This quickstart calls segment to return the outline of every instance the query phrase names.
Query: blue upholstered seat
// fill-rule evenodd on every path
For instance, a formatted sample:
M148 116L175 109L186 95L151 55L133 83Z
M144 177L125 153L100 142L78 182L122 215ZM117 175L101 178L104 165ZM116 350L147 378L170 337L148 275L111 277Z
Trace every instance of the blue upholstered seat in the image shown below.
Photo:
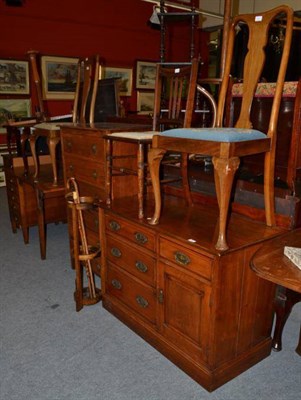
M251 129L229 128L178 128L164 131L160 133L161 136L165 136L178 138L210 141L221 142L238 142L251 140L266 139L267 135L257 130Z

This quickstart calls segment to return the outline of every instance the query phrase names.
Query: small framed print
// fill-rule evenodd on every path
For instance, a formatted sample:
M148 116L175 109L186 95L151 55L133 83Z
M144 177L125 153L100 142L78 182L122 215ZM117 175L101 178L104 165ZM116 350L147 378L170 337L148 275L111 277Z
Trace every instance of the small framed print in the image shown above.
M10 60L0 59L0 94L6 95L27 95L30 93L29 76L29 65L28 61Z
M120 96L131 96L132 90L132 78L133 72L132 68L125 68L109 67L105 67L104 70L104 78L119 78L120 80L120 86L119 88L120 92Z
M150 92L150 91L145 92L143 91L138 91L137 98L137 110L138 114L152 114L154 110L154 91Z
M136 89L152 89L152 91L155 87L156 73L157 63L153 62L143 61L137 61L136 66Z
M6 133L6 129L3 127L7 122L8 119L18 120L20 118L27 118L31 116L31 99L18 99L0 99L0 133Z
M61 57L53 56L41 56L41 63L43 87L43 95L44 99L54 99L59 100L74 99L75 94L77 77L78 65L78 58Z

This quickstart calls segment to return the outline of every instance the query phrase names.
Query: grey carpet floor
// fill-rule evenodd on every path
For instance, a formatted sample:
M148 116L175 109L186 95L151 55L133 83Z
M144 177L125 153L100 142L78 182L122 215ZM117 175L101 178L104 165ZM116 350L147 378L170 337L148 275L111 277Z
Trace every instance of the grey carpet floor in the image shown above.
M301 398L301 357L294 352L298 339L301 316L301 302L295 306L286 326L283 337L283 350L270 356L241 375L210 394L183 372L105 310L100 304L85 308L77 314L73 300L74 282L74 272L70 268L67 225L48 225L47 260L40 260L37 228L30 228L30 244L24 245L21 230L13 235L10 225L5 188L0 188L0 307L1 313L0 400L203 400L267 400L296 400Z

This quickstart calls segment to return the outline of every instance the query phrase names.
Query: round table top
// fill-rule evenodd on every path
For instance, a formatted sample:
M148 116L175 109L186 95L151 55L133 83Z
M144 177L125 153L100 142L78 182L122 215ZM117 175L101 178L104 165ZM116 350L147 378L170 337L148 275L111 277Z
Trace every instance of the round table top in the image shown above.
M290 231L278 237L271 241L269 241L259 248L252 258L250 265L253 271L260 277L287 288L295 291L301 293L301 271L284 253L284 248L285 246L301 248L301 229L295 229L297 230Z

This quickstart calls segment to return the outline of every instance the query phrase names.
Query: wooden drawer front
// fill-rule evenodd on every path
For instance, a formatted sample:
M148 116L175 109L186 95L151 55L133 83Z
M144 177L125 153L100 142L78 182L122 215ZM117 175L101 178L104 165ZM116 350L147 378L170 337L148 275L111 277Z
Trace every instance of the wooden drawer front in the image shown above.
M99 187L92 185L86 183L78 179L76 179L76 181L78 185L80 196L86 196L93 197L96 201L102 199L104 200L105 198L105 192L104 187Z
M109 232L113 232L131 241L136 244L152 251L155 251L155 236L153 232L144 228L144 227L135 224L131 224L124 220L120 218L110 215L106 215L106 228Z
M64 134L62 139L63 143L64 153L70 153L91 159L98 160L96 161L104 162L105 158L104 145L104 140L96 136L86 135L72 135Z
M141 251L139 248L132 247L129 243L122 240L118 240L108 235L107 238L107 259L128 271L131 274L135 276L145 282L151 285L154 285L154 279L155 259Z
M104 164L93 161L95 160L90 160L82 159L72 155L65 156L65 170L66 178L70 177L74 177L87 183L95 186L99 186L104 187Z
M151 287L138 282L132 278L126 273L108 263L107 280L106 288L109 295L113 296L132 309L140 316L144 318L153 324L155 323L156 299L154 291Z
M160 238L160 256L174 263L183 267L188 270L198 274L207 279L211 281L212 275L212 260L191 250L180 245L163 238Z
M97 235L99 232L99 225L98 210L94 209L95 210L86 210L81 214L83 214L84 224L86 228L96 233Z

